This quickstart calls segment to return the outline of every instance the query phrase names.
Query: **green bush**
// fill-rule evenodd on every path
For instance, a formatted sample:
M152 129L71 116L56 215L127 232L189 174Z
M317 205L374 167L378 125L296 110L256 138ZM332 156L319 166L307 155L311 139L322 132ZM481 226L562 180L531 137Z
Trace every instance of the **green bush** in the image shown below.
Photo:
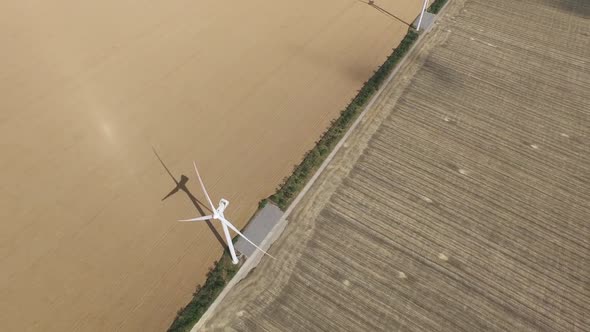
M437 14L444 6L448 0L435 0L428 9L428 12L435 14Z
M268 203L268 199L264 199L260 201L258 205L258 209L260 210L264 208L267 204Z
M363 86L356 96L350 103L341 113L340 117L334 121L330 127L321 137L314 148L306 154L302 162L296 166L292 175L284 180L275 193L269 198L283 210L285 210L292 200L303 187L312 173L316 170L353 122L360 113L363 107L380 87L396 65L407 52L418 37L418 33L413 30L409 30L407 34L400 44L387 59L384 63Z
M225 251L219 262L215 262L214 266L207 275L207 279L203 287L198 286L196 291L193 295L193 298L187 306L177 312L177 316L168 331L171 332L183 332L190 331L211 304L217 297L230 279L234 276L238 269L238 265L234 265L228 252Z

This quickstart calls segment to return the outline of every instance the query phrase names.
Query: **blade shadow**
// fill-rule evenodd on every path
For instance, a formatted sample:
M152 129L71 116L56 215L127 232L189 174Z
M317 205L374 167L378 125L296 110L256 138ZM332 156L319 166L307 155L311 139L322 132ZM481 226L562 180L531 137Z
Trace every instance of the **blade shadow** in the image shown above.
M188 182L188 177L187 177L183 174L182 173L180 181L176 182L176 187L171 190L165 197L160 200L163 201L173 195L179 191L181 187L185 187L187 182Z
M201 216L207 215L204 209L208 210L212 213L210 209L196 198L190 191L186 185L189 180L189 178L183 174L181 176L179 181L177 180L165 164L153 146L152 148L154 153L160 162L163 167L174 182L176 186L160 201L163 201L173 195L180 191L184 192L188 197ZM211 222L211 220L207 220L205 221L209 228L216 238L224 250L226 249L226 244L221 236L215 228Z
M392 13L386 10L378 5L373 2L375 1L369 1L357 0L360 2L368 5L374 8L378 11L399 21L409 26L412 24L410 23L409 23L405 21L399 17Z

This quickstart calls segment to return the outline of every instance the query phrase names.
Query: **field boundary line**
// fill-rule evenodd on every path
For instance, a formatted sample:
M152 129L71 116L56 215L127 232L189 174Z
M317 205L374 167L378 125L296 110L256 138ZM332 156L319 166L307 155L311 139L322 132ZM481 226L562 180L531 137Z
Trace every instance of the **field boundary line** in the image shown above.
M440 12L434 19L432 24L420 34L409 50L395 67L387 78L365 106L357 118L338 142L323 162L289 206L283 215L277 223L271 230L259 246L266 252L280 236L288 224L288 217L293 211L327 167L352 133L362 121L365 116L399 72L401 68L405 66L408 60L420 45L423 39L435 25L440 16ZM190 331L193 332L198 332L210 318L217 307L233 287L243 279L247 277L250 271L258 265L263 256L260 251L256 250L252 256L248 258L231 280L228 283L203 315ZM446 2L443 8L447 6L449 1Z

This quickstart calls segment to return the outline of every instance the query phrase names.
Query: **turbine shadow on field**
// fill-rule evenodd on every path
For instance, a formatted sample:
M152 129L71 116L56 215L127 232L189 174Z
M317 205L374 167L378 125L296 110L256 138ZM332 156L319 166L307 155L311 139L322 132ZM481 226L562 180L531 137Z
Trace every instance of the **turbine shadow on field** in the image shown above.
M409 26L412 24L410 23L409 23L400 18L394 14L390 12L376 4L372 1L366 2L367 1L357 0L360 2L368 5L374 8L378 11L399 21Z
M166 171L175 183L175 187L160 201L163 201L169 197L180 191L184 192L188 197L191 201L201 216L207 215L203 209L204 208L210 211L210 209L196 198L190 191L186 185L189 180L189 178L183 174L181 174L180 181L178 181L165 164L155 149L156 148L151 147L154 153ZM217 231L212 224L210 220L205 221L209 228L225 251L226 245L223 239Z

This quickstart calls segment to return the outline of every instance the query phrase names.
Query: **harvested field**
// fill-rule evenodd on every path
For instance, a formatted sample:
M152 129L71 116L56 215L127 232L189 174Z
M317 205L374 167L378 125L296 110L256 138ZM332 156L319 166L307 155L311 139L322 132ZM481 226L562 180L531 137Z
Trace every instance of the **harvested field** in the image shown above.
M590 324L590 48L590 21L587 1L511 0L453 0L433 30L424 39L328 167L290 216L287 228L270 250L277 260L262 259L260 265L230 291L202 330L279 331L587 331Z
M356 0L323 0L222 2L173 0L154 2L130 0L73 1L7 0L0 3L0 63L0 153L0 331L165 331L220 254L223 247L206 224L178 224L174 220L198 214L188 195L181 190L162 200L181 180L197 199L203 200L190 162L196 159L215 202L223 195L232 202L226 216L242 227L255 210L260 199L269 196L303 156L407 32L407 24L417 16L422 0L378 0L379 8ZM171 178L154 154L153 145L175 180Z

